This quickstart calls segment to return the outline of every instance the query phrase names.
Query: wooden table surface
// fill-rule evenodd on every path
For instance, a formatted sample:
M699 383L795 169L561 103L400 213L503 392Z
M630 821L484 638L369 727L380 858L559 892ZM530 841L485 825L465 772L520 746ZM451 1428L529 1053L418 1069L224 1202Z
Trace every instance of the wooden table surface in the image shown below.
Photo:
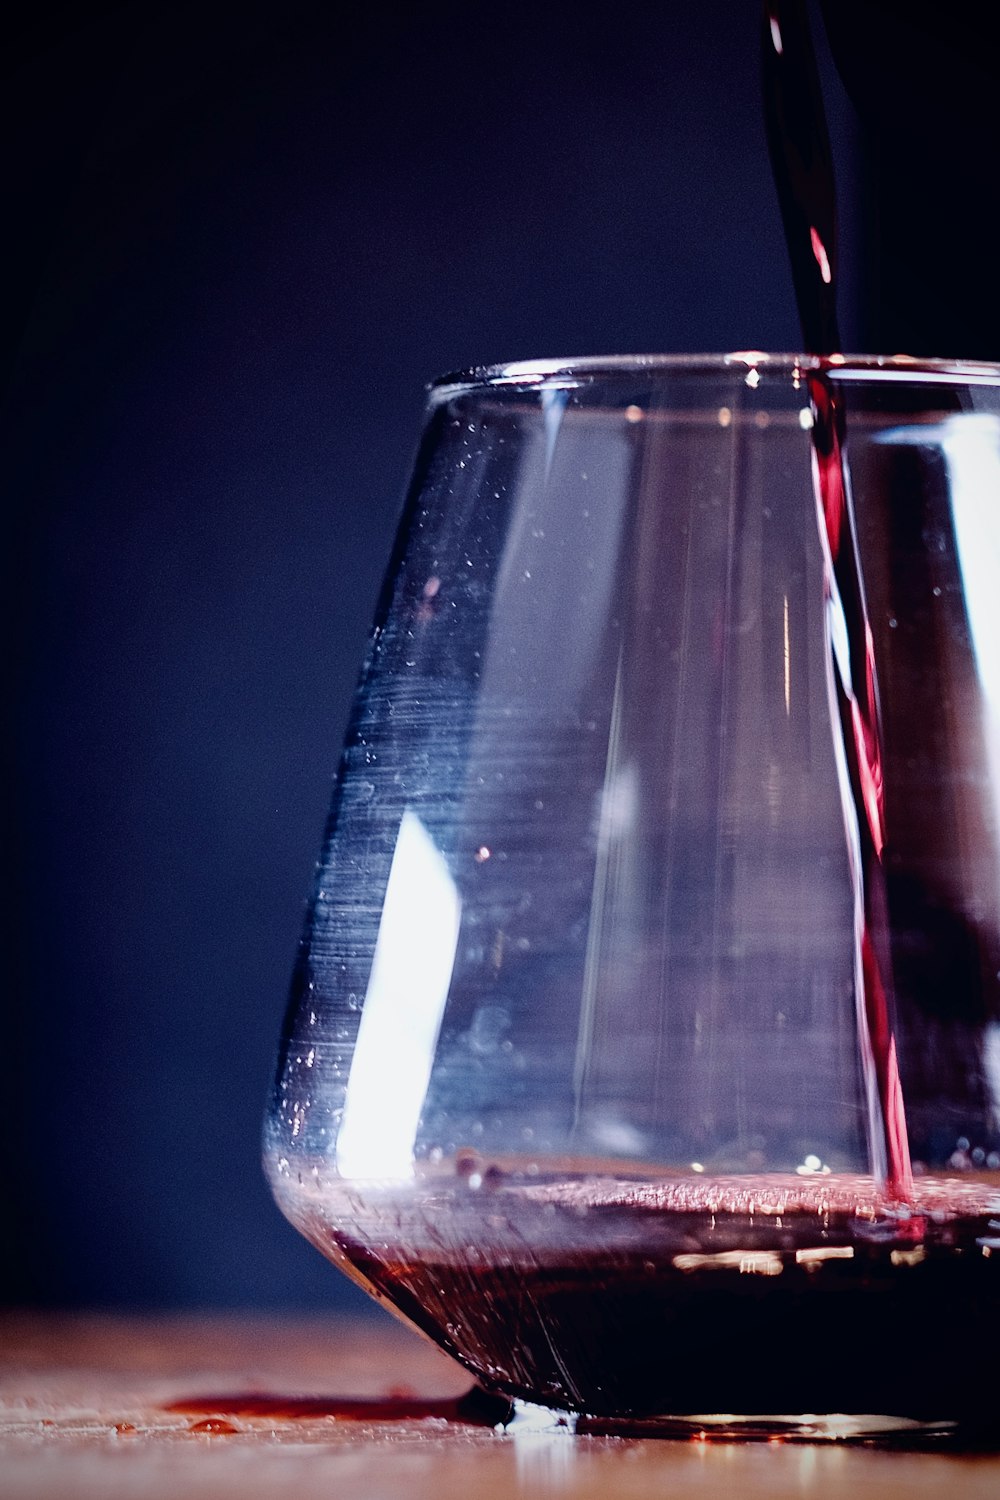
M512 1496L678 1500L784 1500L784 1496L822 1500L988 1500L1000 1498L1000 1454L880 1451L855 1447L768 1442L743 1444L576 1436L563 1428L502 1430L465 1418L457 1400L470 1386L467 1374L392 1320L287 1321L225 1318L179 1320L18 1315L0 1316L0 1495L5 1500L301 1500L465 1500Z

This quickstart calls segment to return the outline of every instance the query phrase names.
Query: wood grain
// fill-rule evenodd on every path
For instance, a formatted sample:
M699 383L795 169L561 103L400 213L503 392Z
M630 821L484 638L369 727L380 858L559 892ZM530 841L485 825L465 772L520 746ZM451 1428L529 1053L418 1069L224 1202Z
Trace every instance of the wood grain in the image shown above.
M995 1500L1000 1493L1000 1455L888 1452L869 1449L780 1443L744 1444L582 1437L558 1427L501 1429L466 1418L456 1400L469 1388L469 1378L441 1354L390 1320L151 1319L9 1315L0 1320L0 1492L6 1500L304 1500L455 1500L533 1497L698 1500L730 1495L745 1500L940 1500Z

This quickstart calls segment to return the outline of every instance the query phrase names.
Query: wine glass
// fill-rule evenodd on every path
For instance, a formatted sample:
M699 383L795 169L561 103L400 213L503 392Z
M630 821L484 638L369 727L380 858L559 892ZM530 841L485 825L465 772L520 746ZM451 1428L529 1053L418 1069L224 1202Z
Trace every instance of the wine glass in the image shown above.
M1000 1332L1000 838L1000 367L751 354L588 359L511 364L437 381L353 711L291 995L265 1137L265 1166L281 1210L334 1263L469 1368L485 1388L619 1430L847 1435L992 1420L995 1399L981 1384L973 1349Z

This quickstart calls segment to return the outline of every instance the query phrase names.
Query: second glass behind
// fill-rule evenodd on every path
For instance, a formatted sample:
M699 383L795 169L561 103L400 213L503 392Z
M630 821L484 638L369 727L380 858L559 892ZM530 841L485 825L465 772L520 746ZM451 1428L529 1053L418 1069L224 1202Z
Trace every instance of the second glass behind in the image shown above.
M742 356L518 365L438 383L354 711L290 1006L266 1140L268 1174L284 1213L326 1254L467 1365L487 1388L581 1413L739 1424L739 1416L857 1413L930 1421L990 1417L972 1346L1000 1332L998 799L1000 371L873 359L822 370L817 360ZM848 487L816 495L833 433Z

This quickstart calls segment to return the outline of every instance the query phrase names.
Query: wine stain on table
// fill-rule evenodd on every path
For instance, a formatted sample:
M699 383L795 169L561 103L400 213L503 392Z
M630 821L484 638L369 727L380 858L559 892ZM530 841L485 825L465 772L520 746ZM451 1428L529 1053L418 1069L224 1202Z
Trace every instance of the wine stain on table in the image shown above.
M508 1398L492 1395L475 1386L459 1397L431 1399L416 1397L406 1392L390 1393L383 1397L365 1398L327 1396L305 1397L255 1392L187 1397L173 1402L163 1408L169 1413L196 1417L190 1430L217 1433L239 1431L227 1419L240 1417L285 1422L329 1418L360 1423L417 1421L431 1419L488 1428L506 1425L513 1417L513 1404Z

